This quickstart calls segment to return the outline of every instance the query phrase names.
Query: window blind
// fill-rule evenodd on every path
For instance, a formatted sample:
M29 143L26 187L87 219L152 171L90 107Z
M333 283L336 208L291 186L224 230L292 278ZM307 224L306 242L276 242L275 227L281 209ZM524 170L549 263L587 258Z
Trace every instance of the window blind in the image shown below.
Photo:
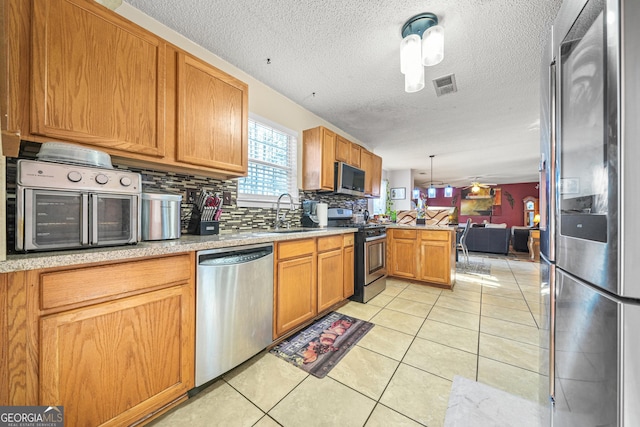
M297 139L293 134L273 126L250 119L248 125L249 153L248 176L238 180L238 199L261 201L276 201L280 194L289 193L297 200L297 174L296 153Z

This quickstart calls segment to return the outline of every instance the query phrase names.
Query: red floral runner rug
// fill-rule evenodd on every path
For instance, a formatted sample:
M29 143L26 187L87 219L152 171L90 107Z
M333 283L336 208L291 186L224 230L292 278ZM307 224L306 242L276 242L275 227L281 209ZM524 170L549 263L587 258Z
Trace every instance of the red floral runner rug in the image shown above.
M280 358L302 369L318 378L323 378L375 324L335 312L331 312L310 326L274 347L270 352Z

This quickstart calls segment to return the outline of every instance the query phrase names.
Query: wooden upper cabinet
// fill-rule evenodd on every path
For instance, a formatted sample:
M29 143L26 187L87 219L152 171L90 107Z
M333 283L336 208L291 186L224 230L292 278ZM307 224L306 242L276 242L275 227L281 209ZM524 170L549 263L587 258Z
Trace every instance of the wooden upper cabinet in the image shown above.
M336 157L335 151L336 143L336 134L332 131L323 127L317 127L303 131L303 190L326 190L330 191L334 189L334 164Z
M166 42L156 36L94 2L74 0L33 1L31 57L31 133L62 140L73 141L133 153L161 157L165 154L164 117L165 113L165 64Z
M380 191L382 172L382 158L364 149L361 149L360 168L365 171L365 195L369 197L380 197Z
M372 153L362 148L361 153L361 159L360 168L365 171L365 195L370 196L372 193L372 184L373 182L372 178L373 164L374 162Z
M361 167L361 148L358 144L352 143L351 144L350 155L350 159L349 163L353 166L359 168Z
M248 165L248 86L239 80L202 61L179 51L177 74L177 161L246 175Z
M344 162L350 164L351 148L351 142L339 135L336 135L336 145L335 160L340 162Z
M371 174L371 197L380 197L380 192L382 176L382 157L373 154L373 160Z

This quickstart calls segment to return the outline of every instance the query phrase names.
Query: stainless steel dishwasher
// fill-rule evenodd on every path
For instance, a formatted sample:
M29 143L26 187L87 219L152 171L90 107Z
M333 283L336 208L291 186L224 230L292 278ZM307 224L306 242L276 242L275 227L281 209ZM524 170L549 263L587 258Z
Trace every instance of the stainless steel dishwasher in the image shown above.
M261 244L201 251L197 253L196 336L195 385L199 386L225 373L261 351L272 343L273 295L273 244Z

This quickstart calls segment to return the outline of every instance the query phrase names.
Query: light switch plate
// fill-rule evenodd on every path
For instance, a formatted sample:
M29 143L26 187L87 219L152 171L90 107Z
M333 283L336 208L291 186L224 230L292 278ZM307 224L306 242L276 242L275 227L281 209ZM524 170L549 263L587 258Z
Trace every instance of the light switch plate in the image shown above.
M231 205L231 192L227 191L223 191L222 196L223 194L223 205Z

